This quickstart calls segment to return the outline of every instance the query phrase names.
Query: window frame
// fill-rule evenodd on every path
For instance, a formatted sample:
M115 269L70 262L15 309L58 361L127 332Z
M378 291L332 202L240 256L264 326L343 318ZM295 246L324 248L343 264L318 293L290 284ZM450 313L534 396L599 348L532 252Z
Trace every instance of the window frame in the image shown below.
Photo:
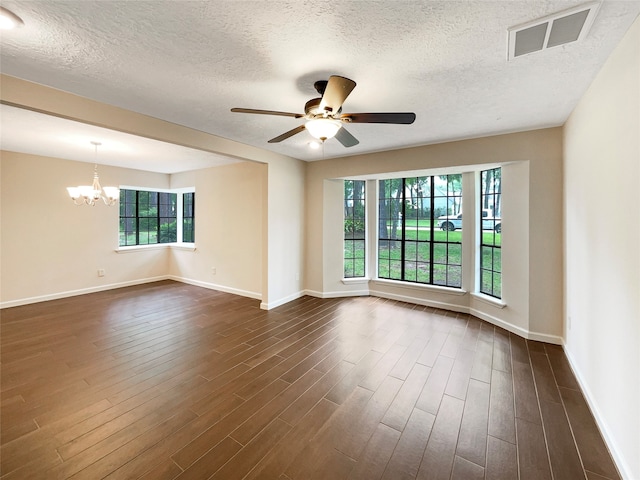
M479 183L477 200L479 213L477 230L479 239L478 243L477 286L477 292L495 299L502 300L503 296L502 281L502 246L501 219L500 223L500 232L496 232L496 219L496 211L495 205L498 204L497 213L501 213L502 195L502 167L494 167L478 171ZM485 218L483 214L486 206L489 202L492 206L493 214L493 227L488 234L484 228ZM485 182L483 177L486 172L492 172L491 192L485 192ZM500 171L499 177L498 190L495 190L495 171ZM487 275L490 279L490 288L485 288L485 279ZM485 264L485 251L490 258L490 265ZM499 278L499 286L496 290L496 278ZM491 242L486 242L485 238L491 238ZM499 271L495 268L499 264Z
M182 200L182 221L180 222L182 226L181 239L181 243L195 243L195 191L188 191L186 192L182 192L181 196ZM191 196L190 203L191 209L190 214L187 214L187 207L188 205L186 201L187 196ZM186 235L185 230L190 232L189 238L185 240ZM187 229L187 221L190 220L190 227Z
M122 192L130 191L134 191L136 195L135 211L135 216L121 216L122 209L120 208L118 226L118 246L116 251L125 251L138 249L157 248L167 246L183 246L189 249L195 249L195 242L183 242L183 217L184 207L183 203L185 194L193 193L193 202L195 206L195 187L191 187L172 189L166 189L132 186L119 186L122 200ZM139 203L138 201L140 192L146 192L158 194L158 206L156 216L150 217L140 217L138 211ZM141 219L157 219L157 242L153 243L140 243L140 231L139 227ZM122 219L129 219L134 218L136 221L136 244L121 244L122 232ZM168 242L160 242L162 224L160 219L171 219L175 218L176 228L176 240ZM176 200L175 205L175 217L160 216L160 198L161 194L175 195ZM195 207L193 211L193 239L195 239Z
M437 238L443 236L440 232L436 235L438 224L435 205L437 199L444 198L448 213L449 200L458 201L461 209L463 195L462 182L462 174L453 173L442 175L426 175L411 177L381 178L377 179L378 196L377 194L378 227L376 251L376 279L387 281L395 281L415 285L421 285L459 290L463 289L463 244L461 232L453 237L460 235L460 240L450 240L450 230L444 230L445 241ZM422 199L429 199L429 214L425 217L420 217L420 209L424 210L424 203L419 210L413 204L411 209L416 210L415 227L408 227L407 202ZM422 196L418 190L414 199L413 192L410 199L407 198L407 180L413 180L419 185L426 179L428 184L428 196ZM386 224L389 220L398 221L400 228L400 238L389 236L381 239L382 221ZM393 198L390 190L388 195L384 191L387 181L400 181L399 188L394 192L399 193L399 198ZM458 193L453 192L450 196L449 189L450 185L449 176L459 175L460 188ZM427 239L420 238L420 220L427 220L430 224ZM446 191L444 195L436 189L436 177L446 176ZM392 259L391 242L400 243L400 259ZM419 265L427 265L428 270L427 281L419 278ZM450 248L458 250L459 263L451 262ZM392 208L400 207L400 211L395 213L399 218L389 216L392 202L400 202ZM440 270L440 266L444 266L444 282L439 282L436 270ZM387 275L382 274L381 262L387 262ZM458 281L450 281L450 273L457 271ZM413 245L416 256L408 259L407 255ZM393 274L393 264L400 267L399 276ZM444 246L444 263L436 260L441 258L441 246ZM384 248L383 242L387 243L387 255L381 255ZM426 246L428 253L424 251L420 254L421 244ZM408 237L407 233L415 232L415 239ZM415 267L407 272L407 266L413 263ZM385 224L387 235L389 226ZM420 259L421 255L429 259ZM452 279L457 276L452 274ZM385 204L381 205L382 200Z
M367 277L368 270L367 261L368 256L367 239L367 180L343 179L343 186L343 279L362 279ZM356 182L362 185L362 197L355 199L355 191ZM352 182L352 196L348 200L345 195L347 182ZM354 230L352 230L352 238L347 239L347 222L351 219ZM356 216L356 202L362 202L362 217ZM362 256L356 256L356 242L362 242ZM355 238L356 233L355 226L361 221L362 228L361 235ZM351 274L348 274L347 269L349 260L351 263ZM356 267L359 260L362 264L362 270ZM347 204L349 200L354 203L350 208ZM348 251L352 252L352 256L347 257ZM349 215L348 208L352 209ZM347 242L351 243L350 248Z

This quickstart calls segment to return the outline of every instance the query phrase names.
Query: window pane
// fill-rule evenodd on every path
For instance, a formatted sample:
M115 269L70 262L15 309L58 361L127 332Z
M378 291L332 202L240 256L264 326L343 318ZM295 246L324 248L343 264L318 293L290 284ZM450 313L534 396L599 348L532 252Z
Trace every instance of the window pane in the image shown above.
M150 192L142 191L138 193L138 217L149 217L151 213L150 210Z
M193 219L189 218L185 218L183 221L183 242L190 242L190 243L194 242L194 240Z
M119 223L120 221L119 232L119 246L123 246L127 245L126 238L126 221L125 219L121 217Z
M388 259L379 259L378 266L378 277L381 278L390 278L390 272L389 263Z
M408 281L412 281L415 282L417 273L416 268L416 263L413 261L405 261L404 265L405 269L404 276L405 274L404 280Z
M399 261L391 261L389 265L390 271L389 278L393 279L400 280L402 279L401 270L401 262Z
M345 278L348 278L352 276L354 271L354 261L350 259L345 259L344 262L344 271L343 273Z
M159 194L159 217L168 217L177 218L176 204L177 206L177 194L163 192Z
M448 252L447 263L450 265L461 265L462 255L462 248L460 244L448 244Z
M433 284L438 285L446 285L446 265L442 265L435 264L433 267L433 276L434 274Z
M354 261L354 271L353 276L356 277L364 277L365 275L365 260L363 259L357 259L355 260Z
M408 219L406 220L405 229L405 239L410 240L416 240L418 237L418 230L415 219Z
M493 290L492 287L492 273L490 270L486 270L482 269L481 272L481 284L482 292L485 293L491 294Z
M434 257L433 262L439 264L446 264L447 258L447 244L443 243L434 243Z
M461 287L462 283L462 268L459 266L447 266L447 285L452 286Z
M417 242L408 241L406 242L405 243L405 259L407 260L411 260L415 261L417 258L418 246Z
M501 296L501 274L499 273L494 272L493 277L493 295L500 298Z
M493 254L494 248L487 246L481 246L481 268L490 269L493 262Z
M347 259L352 259L354 255L354 251L355 249L354 245L354 241L350 240L344 240L344 258Z
M417 281L421 283L431 283L430 272L430 268L429 264L423 263L422 264L421 262L417 264Z
M177 222L175 218L160 218L160 236L157 243L171 243L177 241Z
M418 256L417 258L419 261L428 262L430 261L430 247L431 243L429 242L420 242L418 248Z
M500 249L495 248L493 254L493 268L494 272L501 272L501 249Z

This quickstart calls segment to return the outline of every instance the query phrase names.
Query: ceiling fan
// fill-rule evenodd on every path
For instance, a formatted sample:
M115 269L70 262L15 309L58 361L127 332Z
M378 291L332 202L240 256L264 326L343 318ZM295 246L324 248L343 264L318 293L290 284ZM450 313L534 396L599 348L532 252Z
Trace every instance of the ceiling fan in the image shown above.
M314 87L321 97L310 100L305 104L304 114L275 111L240 108L232 108L231 112L284 116L307 119L305 123L268 141L268 143L278 143L296 134L306 130L315 138L322 141L335 137L344 147L351 147L356 145L360 142L343 127L344 123L374 123L397 124L412 124L417 116L413 112L396 113L342 113L342 104L355 87L357 82L344 77L333 75L328 80L319 80L314 83Z

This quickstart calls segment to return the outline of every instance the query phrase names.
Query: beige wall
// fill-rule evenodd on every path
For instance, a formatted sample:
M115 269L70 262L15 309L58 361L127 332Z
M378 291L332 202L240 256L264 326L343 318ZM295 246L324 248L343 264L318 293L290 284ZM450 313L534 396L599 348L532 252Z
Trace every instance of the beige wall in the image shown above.
M469 312L525 336L560 344L562 332L562 133L560 127L407 149L310 163L307 168L307 206L306 287L309 293L321 296L340 296L352 293L373 293L409 301ZM342 187L336 179L443 169L459 168L464 171L501 163L503 170L504 269L503 276L505 308L500 308L466 294L462 295L430 289L423 289L372 282L368 285L342 283L342 228L339 220L342 214Z
M177 279L207 287L260 299L262 295L262 252L263 178L267 171L267 165L248 162L171 175L171 188L196 187L196 251L173 249L170 259L170 274Z
M566 350L594 413L623 472L624 478L640 479L640 189L640 19L638 19L608 60L570 117L564 128L565 160L564 206L565 212Z
M163 272L172 271L176 276L187 273L197 276L192 282L262 298L262 308L270 308L303 295L304 195L305 162L157 119L5 75L0 75L2 86L0 94L3 101L15 106L129 133L262 164L261 171L249 171L246 181L256 188L248 199L239 201L250 209L248 215L259 223L260 227L245 227L240 231L245 232L249 228L254 235L251 240L226 241L249 249L240 265L251 262L252 266L246 272L234 272L232 266L236 260L234 256L221 258L219 252L211 249L201 265L191 266L186 259L189 252L181 251L173 257L164 258L164 262L172 262ZM204 263L208 261L219 263L222 272L212 279L211 268L219 266ZM51 284L49 289L45 288L46 294L56 294L55 284ZM259 216L253 202L259 202L261 208ZM123 181L125 185L134 183ZM200 259L197 254L191 256Z
M41 300L102 289L112 285L134 284L166 276L169 258L166 249L124 254L115 253L118 243L118 208L101 205L95 207L75 206L69 198L65 187L90 183L93 176L93 164L2 151L0 159L1 180L0 301L3 305ZM102 185L134 185L145 187L169 188L169 176L100 165L99 170ZM105 277L97 277L97 269L105 269Z
M1 201L0 305L8 306L166 278L172 278L207 287L260 299L262 295L262 253L263 179L266 175L267 165L245 162L180 174L167 175L99 165L99 173L102 185L120 185L164 189L196 186L196 251L165 247L116 253L118 246L118 208L99 205L95 207L75 206L69 199L65 189L69 185L87 184L92 178L93 168L91 164L3 151L0 166L2 184ZM39 192L39 196L26 196L26 190ZM105 269L105 277L97 277L97 269ZM216 267L216 274L212 275L212 267Z

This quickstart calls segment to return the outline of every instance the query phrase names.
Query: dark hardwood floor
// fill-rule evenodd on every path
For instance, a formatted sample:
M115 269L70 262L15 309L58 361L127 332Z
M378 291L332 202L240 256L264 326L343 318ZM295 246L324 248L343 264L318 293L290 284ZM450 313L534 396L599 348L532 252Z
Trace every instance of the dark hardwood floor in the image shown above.
M561 347L525 340L471 316L371 297L322 300L308 296L268 312L260 310L258 301L169 281L1 310L1 479L311 479L452 479L613 480L619 477Z

